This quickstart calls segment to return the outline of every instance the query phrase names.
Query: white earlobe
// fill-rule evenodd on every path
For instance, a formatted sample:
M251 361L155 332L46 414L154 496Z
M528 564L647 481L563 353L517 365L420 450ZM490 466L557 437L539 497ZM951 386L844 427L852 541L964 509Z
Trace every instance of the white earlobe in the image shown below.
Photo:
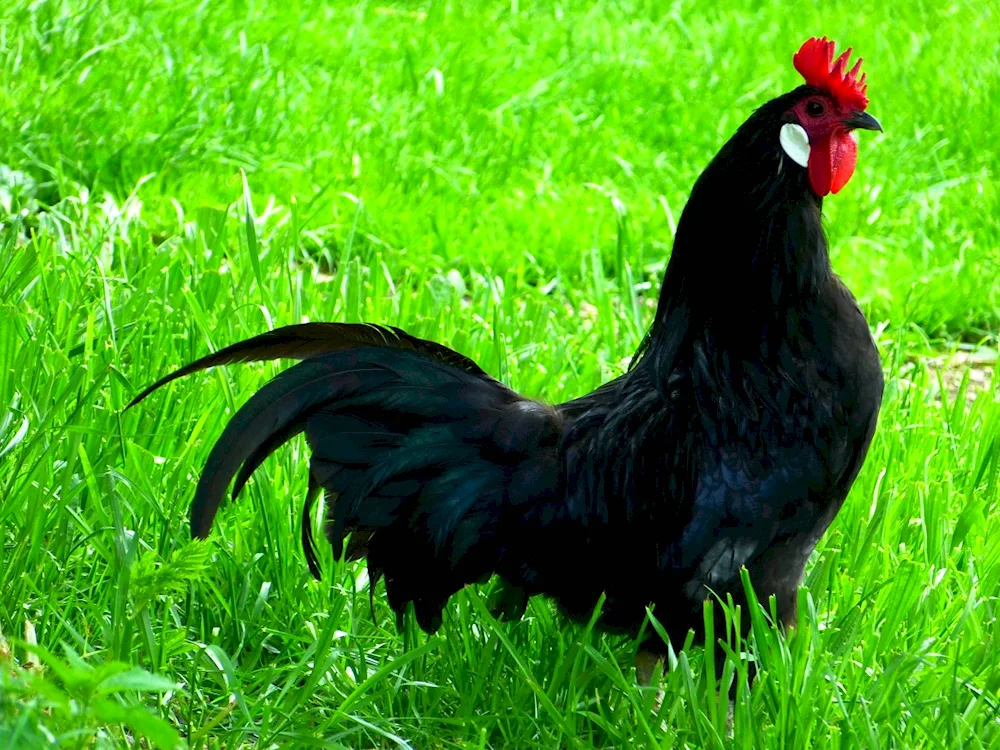
M806 167L808 163L810 150L807 132L800 125L793 123L786 123L781 127L779 139L782 148L791 159L802 167Z

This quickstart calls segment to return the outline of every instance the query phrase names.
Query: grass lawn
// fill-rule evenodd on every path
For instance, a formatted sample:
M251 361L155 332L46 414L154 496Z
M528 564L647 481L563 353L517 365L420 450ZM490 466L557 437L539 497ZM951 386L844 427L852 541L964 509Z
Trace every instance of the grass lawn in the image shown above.
M969 0L802 4L760 0L733 11L708 0L560 2L398 2L11 0L0 5L0 632L0 747L189 746L219 748L1000 747L1000 519L1000 404L992 380L1000 319L1000 69L997 6ZM814 33L851 45L865 58L871 105L886 134L862 133L858 169L847 189L824 204L834 264L863 305L883 355L888 385L879 430L853 493L806 569L800 630L782 639L756 610L751 644L763 671L753 690L739 689L731 740L714 686L735 666L706 663L701 648L678 649L659 717L629 671L636 644L565 624L546 600L534 600L521 623L496 623L483 608L488 586L455 595L437 635L396 631L380 585L371 610L364 566L336 564L323 545L324 582L311 580L299 544L299 508L306 489L306 450L300 437L263 464L238 503L223 508L209 543L190 543L186 512L201 467L228 414L282 365L236 367L182 380L125 414L121 409L146 383L199 355L271 327L310 320L383 321L454 347L526 394L556 401L580 395L622 371L647 326L679 213L698 173L754 107L799 84L790 56ZM40 647L25 649L26 623Z

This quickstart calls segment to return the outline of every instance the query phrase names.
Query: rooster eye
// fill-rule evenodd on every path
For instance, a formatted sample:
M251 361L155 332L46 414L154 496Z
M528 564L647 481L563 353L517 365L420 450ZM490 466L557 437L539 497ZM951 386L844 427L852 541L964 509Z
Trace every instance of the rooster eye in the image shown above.
M806 113L813 117L817 117L823 114L825 109L823 104L818 101L814 100L808 102L806 106Z

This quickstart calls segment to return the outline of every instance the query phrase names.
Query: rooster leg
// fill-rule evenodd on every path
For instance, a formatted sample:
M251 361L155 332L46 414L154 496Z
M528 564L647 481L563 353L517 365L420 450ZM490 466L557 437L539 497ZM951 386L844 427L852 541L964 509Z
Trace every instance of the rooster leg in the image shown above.
M643 687L648 687L651 683L655 669L658 663L662 665L664 661L663 655L643 650L639 650L635 659L636 678L639 685ZM654 713L658 713L662 705L665 694L661 680L658 684L658 688L653 705L653 709Z

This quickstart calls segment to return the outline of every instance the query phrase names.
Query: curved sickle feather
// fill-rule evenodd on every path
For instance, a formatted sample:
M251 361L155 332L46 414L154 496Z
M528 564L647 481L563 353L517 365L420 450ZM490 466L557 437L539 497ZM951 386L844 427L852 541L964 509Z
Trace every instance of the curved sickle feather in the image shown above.
M336 351L362 346L373 346L413 350L472 374L488 376L474 361L438 343L412 336L398 328L365 323L358 324L336 323L306 323L282 327L229 346L195 361L167 375L146 388L126 406L126 410L137 404L163 385L189 374L224 364L264 361L284 358L301 360Z
M228 423L210 452L196 488L190 511L191 535L201 538L207 538L213 520L230 482L247 460L252 459L258 464L263 456L258 450L264 445L272 450L281 444L272 437L279 434L284 442L303 430L305 426L304 416L331 396L330 389L322 386L328 375L328 371L302 363L281 373L255 393L236 413Z

